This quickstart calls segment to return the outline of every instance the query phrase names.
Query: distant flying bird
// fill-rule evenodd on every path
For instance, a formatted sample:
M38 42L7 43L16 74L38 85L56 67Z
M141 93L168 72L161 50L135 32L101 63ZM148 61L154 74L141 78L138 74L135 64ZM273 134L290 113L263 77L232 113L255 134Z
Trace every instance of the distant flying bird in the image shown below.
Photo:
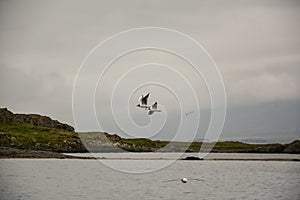
M193 111L189 112L184 115L187 116L194 113Z
M143 108L146 110L150 110L151 105L147 105L149 95L151 94L149 92L148 94L144 96L142 94L139 99L140 103L136 106L138 107Z
M157 102L155 102L150 108L149 112L148 110L148 115L151 115L155 112L161 112L161 110L157 109Z

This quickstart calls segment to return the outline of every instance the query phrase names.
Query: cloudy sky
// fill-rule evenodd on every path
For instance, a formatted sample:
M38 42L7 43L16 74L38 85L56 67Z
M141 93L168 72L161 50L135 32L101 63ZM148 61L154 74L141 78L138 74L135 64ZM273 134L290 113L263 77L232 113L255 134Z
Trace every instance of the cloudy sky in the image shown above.
M191 36L206 49L217 65L223 78L227 95L227 116L221 139L253 140L279 142L288 142L300 137L300 26L300 2L288 0L284 1L183 1L71 1L29 1L0 0L0 107L7 107L14 112L23 113L40 113L70 124L74 125L72 113L72 89L77 72L83 60L95 46L109 37L122 31L140 27L162 27L176 30ZM108 101L109 92L123 72L138 64L151 62L166 63L187 76L195 87L201 102L201 120L198 138L202 138L201 134L207 127L210 118L209 97L201 78L197 81L188 65L181 60L164 52L146 51L126 56L113 66L110 73L103 80L105 87L97 87L96 104L98 118L102 122L104 131L115 132L120 131L107 115L110 109ZM162 106L168 110L168 124L157 138L169 138L175 130L179 119L174 107L168 107L166 102L176 100L164 95L164 91L150 86L139 89L129 101L135 104L134 100L139 94L147 91L156 92L158 97L151 100L160 99ZM149 118L133 107L130 108L134 120L141 125L148 122ZM166 78L172 78L166 74Z

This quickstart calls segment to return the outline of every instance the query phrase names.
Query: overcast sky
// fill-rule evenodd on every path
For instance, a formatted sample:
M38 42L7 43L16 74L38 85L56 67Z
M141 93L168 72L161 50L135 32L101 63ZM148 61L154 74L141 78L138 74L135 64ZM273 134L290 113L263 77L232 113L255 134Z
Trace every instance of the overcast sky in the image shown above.
M140 27L162 27L177 30L190 36L203 45L218 66L223 78L227 95L227 117L221 139L240 139L265 140L279 142L287 142L300 137L300 25L300 1L275 1L176 1L172 0L158 1L40 1L25 0L21 1L8 1L0 0L0 107L7 107L14 112L23 113L40 113L70 124L74 125L72 114L72 89L76 74L83 60L96 45L112 35L128 29ZM118 68L153 61L167 63L187 75L198 90L197 96L202 98L200 133L206 130L209 118L209 109L204 102L209 102L209 97L201 80L193 82L193 72L179 59L161 52L147 51L130 55L114 65L116 73ZM113 88L113 82L118 79L117 74L113 72L105 78L107 87L97 91L96 99L97 115L104 125L104 131L118 133L118 129L113 122L105 117L110 108L107 103L105 90ZM157 137L160 139L168 138L175 129L179 117L175 114L169 115L169 124L161 131L166 132ZM142 123L149 121L148 117L135 110L132 106L133 118ZM161 103L165 108L167 99L161 96ZM155 89L145 88L138 91L136 95L145 91ZM169 108L168 113L175 113L174 108Z

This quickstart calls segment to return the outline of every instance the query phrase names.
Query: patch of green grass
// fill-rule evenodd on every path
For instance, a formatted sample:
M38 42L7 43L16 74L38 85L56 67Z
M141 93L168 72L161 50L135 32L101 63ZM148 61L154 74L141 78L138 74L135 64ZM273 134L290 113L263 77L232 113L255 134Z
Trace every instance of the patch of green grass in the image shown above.
M249 144L238 142L217 142L214 147L214 149L229 150L236 150L238 149L245 150L254 149L252 148L259 146L254 144Z
M79 137L78 133L67 131L63 129L59 129L34 126L29 124L7 123L0 122L0 147L7 147L30 150L38 150L62 152L86 152L86 151ZM147 138L136 138L132 139L126 138L122 138L117 135L112 135L105 133L99 132L97 133L83 133L80 137L87 140L91 144L96 144L96 146L101 146L101 143L105 145L108 141L130 151L155 151L165 147L168 147L165 149L172 151L183 151L185 150L193 152L199 151L202 145L208 143L195 142L191 143L181 142L174 142L155 140L151 140ZM250 151L256 148L269 148L273 147L280 148L273 145L267 145L249 144L238 142L234 142L217 142L213 149L217 152L245 152Z
M123 144L127 144L136 148L141 148L145 147L149 148L156 149L162 148L167 146L173 148L180 150L178 149L186 149L189 151L199 151L201 147L201 146L206 143L198 142L194 142L190 143L184 142L175 142L163 141L155 140L153 141L149 139L145 138L127 139L121 138L119 142ZM235 150L242 151L247 151L264 145L249 144L238 142L217 142L214 147L213 149L215 150L222 151L226 151L230 150L235 151Z
M77 133L68 131L61 129L50 128L44 127L39 127L28 124L6 123L0 122L0 147L7 147L23 149L34 150L48 150L61 152L70 150L74 147L81 144L80 140Z

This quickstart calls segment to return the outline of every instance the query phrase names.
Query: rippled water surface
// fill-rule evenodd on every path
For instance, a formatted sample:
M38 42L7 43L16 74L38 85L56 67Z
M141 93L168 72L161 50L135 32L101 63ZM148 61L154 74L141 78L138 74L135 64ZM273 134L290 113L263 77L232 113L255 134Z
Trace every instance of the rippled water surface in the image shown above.
M105 166L96 160L85 160L69 159L65 160L51 159L0 159L0 199L105 199L109 200L116 199L134 199L138 200L149 199L244 199L300 199L300 162L264 161L177 161L168 167L161 170L145 174L132 174L120 172L109 168ZM188 177L188 182L184 184L179 181L184 177ZM122 160L115 160L122 165Z

